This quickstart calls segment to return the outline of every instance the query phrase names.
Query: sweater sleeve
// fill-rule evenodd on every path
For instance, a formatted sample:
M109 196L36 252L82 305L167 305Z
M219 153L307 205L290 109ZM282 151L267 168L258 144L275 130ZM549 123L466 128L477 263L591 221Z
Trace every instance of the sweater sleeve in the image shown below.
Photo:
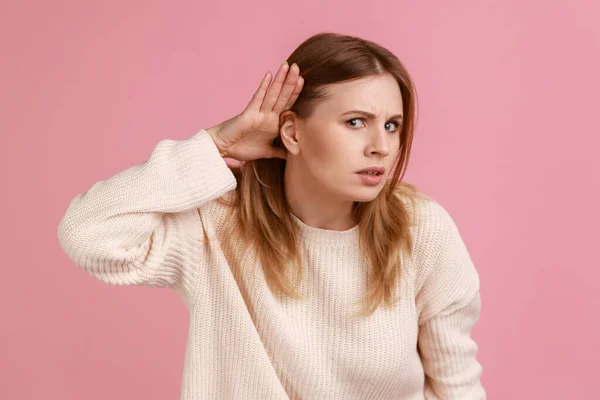
M425 229L421 233L426 244L421 250L424 254L420 257L426 262L417 277L416 303L419 314L419 332L418 345L425 374L425 398L429 400L439 399L484 400L486 395L480 381L482 368L476 358L478 348L471 336L472 329L479 319L481 302L479 288L479 277L456 225L449 213L439 203L431 201L425 212Z
M164 139L157 144L146 161L128 168L107 179L95 183L91 188L72 199L58 226L58 240L63 251L72 261L94 277L106 283L116 285L137 285L151 287L169 287L188 297L193 289L198 271L199 250L204 234L200 218L199 208L235 188L236 181L206 130L202 129L187 139L181 140Z
M483 368L476 358L478 347L470 334L473 327L479 318L480 310L480 296L478 292L467 305L448 314L432 318L420 327L419 334L419 349L426 377L425 382L425 399L430 400L454 399L461 400L486 400L486 394L480 381Z

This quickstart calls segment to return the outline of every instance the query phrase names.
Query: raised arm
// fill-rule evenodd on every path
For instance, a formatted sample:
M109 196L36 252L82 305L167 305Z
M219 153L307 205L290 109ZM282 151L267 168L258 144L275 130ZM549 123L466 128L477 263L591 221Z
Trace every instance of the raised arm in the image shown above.
M79 194L71 201L58 227L58 238L61 248L71 260L93 276L106 283L117 285L138 285L156 287L170 287L189 299L200 269L204 266L199 265L199 252L205 238L200 210L205 205L234 189L236 185L235 177L224 161L222 155L244 161L262 158L279 157L285 158L285 149L272 146L279 132L279 114L293 104L302 88L303 81L296 66L289 68L286 64L280 67L271 85L271 74L267 73L249 104L242 113L218 125L199 131L185 140L163 140L158 143L147 161L124 170L105 180L97 182L87 191Z
M93 276L108 284L123 285L162 286L171 287L179 291L189 292L194 280L197 269L194 263L203 235L197 209L235 188L236 181L207 131L201 130L185 140L163 140L158 143L147 161L124 170L105 180L97 182L87 191L76 196L70 203L58 227L58 239L63 250L70 259Z

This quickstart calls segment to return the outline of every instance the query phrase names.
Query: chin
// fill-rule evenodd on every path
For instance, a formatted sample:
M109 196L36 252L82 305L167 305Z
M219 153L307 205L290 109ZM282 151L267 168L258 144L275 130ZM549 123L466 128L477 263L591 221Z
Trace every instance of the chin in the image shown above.
M370 202L374 200L382 192L383 186L379 187L365 187L360 189L353 192L351 196L353 201L358 202Z

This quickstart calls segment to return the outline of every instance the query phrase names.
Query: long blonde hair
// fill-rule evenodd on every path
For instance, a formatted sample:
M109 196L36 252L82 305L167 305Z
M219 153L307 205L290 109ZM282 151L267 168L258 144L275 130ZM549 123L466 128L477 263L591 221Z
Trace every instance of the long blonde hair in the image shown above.
M288 58L289 64L296 63L304 80L303 90L291 109L300 119L310 116L318 102L328 96L323 89L324 85L352 80L374 75L391 74L399 84L403 101L403 122L400 135L400 150L393 176L374 200L367 203L355 203L353 208L354 216L359 224L359 246L366 258L369 282L362 315L371 315L380 304L392 305L396 300L394 292L402 271L400 253L412 257L412 237L409 229L411 217L403 199L413 200L420 195L414 186L402 181L408 164L416 116L416 92L410 76L406 69L396 56L378 44L360 38L332 33L320 33L306 40ZM302 268L297 239L298 233L284 191L284 178L285 160L273 158L248 162L234 172L238 183L235 196L227 200L221 197L220 202L235 207L238 224L234 226L239 229L247 246L255 251L261 263L266 280L272 291L296 298L301 298L294 283L302 280ZM294 265L297 276L294 281L288 274ZM281 145L281 141L276 139L276 144Z

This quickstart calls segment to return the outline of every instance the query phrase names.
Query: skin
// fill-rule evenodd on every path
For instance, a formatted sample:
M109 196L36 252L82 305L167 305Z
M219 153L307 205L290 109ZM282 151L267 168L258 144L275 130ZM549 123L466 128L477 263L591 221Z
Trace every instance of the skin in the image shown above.
M287 160L284 178L285 194L293 214L313 228L346 231L358 223L352 217L353 202L367 202L376 198L383 188L398 158L403 101L398 83L388 73L325 86L327 97L319 102L309 118L299 118L290 109L304 86L297 65L289 66L284 62L272 81L270 71L265 75L258 89L243 112L220 124L207 129L222 156L243 162L263 158L282 158ZM378 186L365 185L356 172L374 166L386 168ZM272 147L272 142L278 135L286 148ZM369 116L352 110L357 110L373 114Z
M293 213L306 224L316 228L334 230L346 230L355 226L356 222L352 216L353 202L367 202L373 200L381 191L399 156L401 118L390 119L394 116L401 116L403 108L402 97L398 84L391 75L385 74L326 86L328 97L317 105L313 114L305 120L297 118L286 121L279 130L286 149L285 193ZM386 169L381 181L377 186L364 185L357 172L372 166L382 166ZM346 113L353 110L360 110L373 114L372 118L356 112Z

